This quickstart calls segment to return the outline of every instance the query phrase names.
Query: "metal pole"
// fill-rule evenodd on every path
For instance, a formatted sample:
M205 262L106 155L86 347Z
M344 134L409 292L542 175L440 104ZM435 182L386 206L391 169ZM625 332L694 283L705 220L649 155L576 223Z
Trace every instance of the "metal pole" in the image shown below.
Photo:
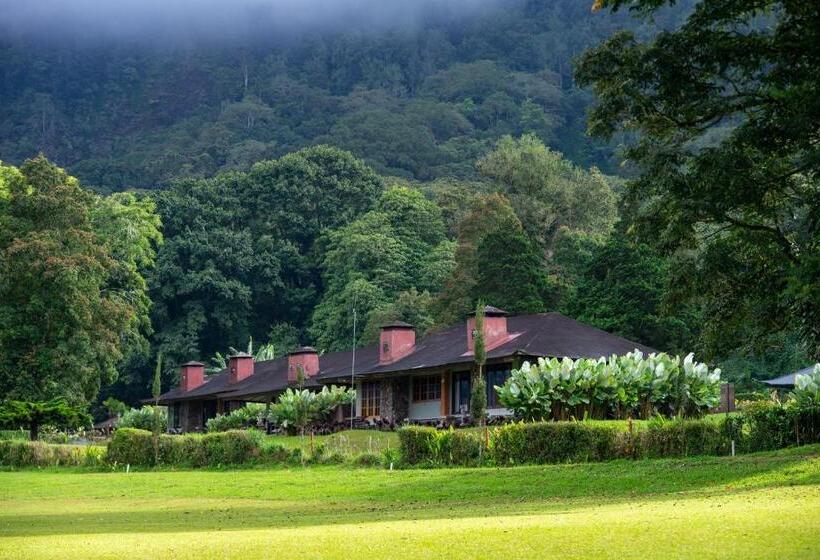
M355 390L355 369L356 347L356 334L357 312L355 306L353 309L353 328L352 351L351 378L351 390ZM350 428L353 429L356 404L355 399L351 406L350 423Z

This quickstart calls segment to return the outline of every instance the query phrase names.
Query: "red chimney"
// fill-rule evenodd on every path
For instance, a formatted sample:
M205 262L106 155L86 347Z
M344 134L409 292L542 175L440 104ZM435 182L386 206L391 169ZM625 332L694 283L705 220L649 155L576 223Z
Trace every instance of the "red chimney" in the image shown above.
M297 381L299 369L301 369L303 375L307 378L313 377L319 373L319 356L317 350L311 347L301 347L288 354L288 381L293 382Z
M484 333L485 349L489 350L498 346L509 340L509 334L507 328L507 312L497 308L487 305L484 310L484 322L483 329ZM468 317L467 322L467 344L468 352L474 352L475 330L475 313L471 313Z
M179 387L184 391L189 391L201 386L204 382L204 364L194 361L190 361L180 366L180 383Z
M384 364L392 363L412 353L415 348L416 333L412 325L400 321L396 321L382 326L380 332L379 363Z
M230 356L228 369L229 375L229 383L232 384L237 383L253 375L254 371L254 364L253 357L249 354L242 352Z

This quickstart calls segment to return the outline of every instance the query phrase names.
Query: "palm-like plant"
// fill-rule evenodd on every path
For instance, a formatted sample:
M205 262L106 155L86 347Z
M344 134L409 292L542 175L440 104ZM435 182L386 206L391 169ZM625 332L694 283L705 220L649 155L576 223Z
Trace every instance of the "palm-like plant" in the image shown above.
M719 402L720 369L710 370L706 365L695 362L692 353L683 359L660 353L646 356L636 351L625 355L596 359L539 359L535 365L525 362L519 370L514 370L505 385L495 388L502 404L524 419L561 418L572 416L606 417L610 415L621 417L632 413L645 417L657 412L671 415L688 416L698 415Z

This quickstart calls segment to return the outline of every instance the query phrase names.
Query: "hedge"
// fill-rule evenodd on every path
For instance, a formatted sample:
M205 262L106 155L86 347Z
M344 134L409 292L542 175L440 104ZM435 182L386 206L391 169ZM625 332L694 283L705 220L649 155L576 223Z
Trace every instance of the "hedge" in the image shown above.
M96 467L102 465L105 460L105 448L100 446L86 445L58 445L38 441L0 440L0 466L17 468L24 467L75 466Z
M730 454L733 440L737 452L752 452L820 442L820 406L791 403L758 402L748 406L739 414L688 420L679 419L667 420L659 418L628 429L594 421L580 422L573 421L517 423L505 425L489 430L489 448L479 433L472 431L444 431L429 427L404 427L399 432L401 456L404 464L424 466L493 464L504 465L602 461L623 458L655 458Z
M409 426L399 430L399 436L402 462L411 465L418 465L423 464L428 466L451 465L469 466L478 464L481 460L484 453L484 446L478 433L462 430L456 431L452 429L446 431L442 431L429 427Z
M135 466L151 466L156 465L206 467L210 466L237 465L258 461L261 457L278 460L288 455L276 446L265 447L262 442L263 438L259 432L236 430L198 435L173 436L164 434L159 436L158 454L155 454L152 433L144 430L127 428L117 430L108 446L108 462L114 464L129 464Z

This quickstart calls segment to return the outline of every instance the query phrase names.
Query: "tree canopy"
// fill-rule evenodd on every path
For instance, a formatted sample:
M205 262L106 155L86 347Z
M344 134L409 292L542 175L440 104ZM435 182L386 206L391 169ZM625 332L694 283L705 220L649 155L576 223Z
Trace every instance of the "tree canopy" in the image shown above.
M621 31L580 57L577 76L581 84L590 85L598 98L590 116L589 131L606 139L623 130L633 138L623 155L640 173L628 186L627 203L636 234L666 250L680 253L680 280L690 297L703 300L707 306L706 321L707 341L736 346L766 339L769 334L798 328L812 355L820 356L820 197L818 141L820 70L818 11L816 3L779 1L737 2L701 0L679 28L659 32L651 38L640 38L632 31ZM595 6L652 16L667 2L653 0L599 0Z
M148 314L150 306L142 270L153 262L156 246L160 242L159 223L151 201L130 195L98 196L82 188L76 180L41 156L27 161L20 169L5 168L2 174L5 193L0 202L0 399L44 400L62 397L74 404L87 404L95 398L101 386L116 379L118 363L131 352L145 349L145 337L151 332Z

